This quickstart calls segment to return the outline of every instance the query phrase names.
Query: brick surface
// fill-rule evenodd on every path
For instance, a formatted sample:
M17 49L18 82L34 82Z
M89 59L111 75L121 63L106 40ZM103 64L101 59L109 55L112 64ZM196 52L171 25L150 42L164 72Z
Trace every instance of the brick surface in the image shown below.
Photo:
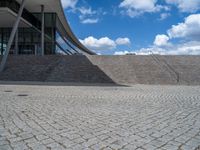
M200 86L157 86L137 85L129 87L89 86L52 86L8 85L0 85L0 150L6 150L10 149L15 150L28 149L35 150L42 149L47 150L52 149L87 150L132 150L136 149L151 150L157 149L168 150L168 149L183 150L187 149L192 150L198 150L200 147Z

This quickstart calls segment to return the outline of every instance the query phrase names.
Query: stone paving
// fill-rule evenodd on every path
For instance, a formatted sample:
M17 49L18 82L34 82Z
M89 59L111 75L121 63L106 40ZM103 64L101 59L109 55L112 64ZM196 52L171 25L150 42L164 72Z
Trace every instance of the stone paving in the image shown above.
M200 150L200 86L156 86L136 85L131 87L77 86L56 86L0 85L0 150L69 150L122 150L152 150L156 149L165 150Z

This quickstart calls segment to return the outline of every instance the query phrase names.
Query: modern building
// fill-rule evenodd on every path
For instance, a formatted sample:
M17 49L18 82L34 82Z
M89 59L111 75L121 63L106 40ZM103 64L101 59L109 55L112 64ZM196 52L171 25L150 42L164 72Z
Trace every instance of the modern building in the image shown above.
M92 55L96 53L91 51L81 44L72 31L66 19L62 5L60 0L0 0L0 55L5 55L7 50L9 54L13 54L17 55L19 54L28 55L26 54L35 55L41 55L64 54L70 55L79 54L88 54Z

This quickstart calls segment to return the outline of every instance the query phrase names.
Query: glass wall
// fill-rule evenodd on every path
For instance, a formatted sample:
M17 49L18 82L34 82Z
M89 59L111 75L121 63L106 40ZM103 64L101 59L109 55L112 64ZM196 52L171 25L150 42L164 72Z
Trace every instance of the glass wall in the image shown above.
M30 13L28 10L24 9L22 16L22 17L32 25L31 27L19 27L18 30L18 46L17 51L16 53L15 39L13 42L10 50L10 54L23 54L40 55L41 53L41 13ZM74 44L70 42L69 37L66 36L67 34L65 30L56 13L45 13L44 17L45 19L45 33L44 54L47 55L56 54L57 52L57 48L58 48L66 54L77 54L81 53L81 50L77 48ZM9 39L12 28L2 27L0 29L0 55L3 55L6 49L7 44ZM14 0L0 0L0 7L7 7L13 11L13 12L17 13L19 10L20 5ZM60 44L58 39L62 39L62 36L65 36L67 38L61 43ZM61 30L63 31L58 31ZM60 37L57 36L59 35Z
M45 13L45 25L44 23L45 29L45 54L55 54L55 44L56 44L55 42L56 38L55 33L56 35L56 19L57 15L54 13ZM40 21L41 21L41 14L39 13L34 13L33 15Z
M81 54L81 50L74 45L70 40L70 38L66 32L65 29L62 24L58 17L57 16L56 23L56 36L57 44L59 44L65 51L66 52L71 54L72 53L74 55L79 55ZM64 41L63 38L62 33L66 33L65 36ZM60 50L60 48L57 49Z
M40 55L41 53L41 32L38 30L32 27L27 27L23 28L19 28L18 31L18 54L23 54ZM45 14L45 41L44 45L45 53L46 55L55 54L56 45L55 41L56 35L55 37L56 31L55 22L56 18L56 14L54 13L49 13ZM2 55L6 48L6 46L8 42L12 28L0 28L0 50L1 48L0 54ZM14 40L10 50L10 54L14 54L15 52L15 42ZM40 22L41 15L42 14L34 14L34 15Z

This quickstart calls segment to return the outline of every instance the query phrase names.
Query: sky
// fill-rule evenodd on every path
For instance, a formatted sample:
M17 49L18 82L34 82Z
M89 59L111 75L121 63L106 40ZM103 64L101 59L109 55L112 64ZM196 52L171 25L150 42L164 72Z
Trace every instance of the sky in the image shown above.
M129 54L146 55L150 54L173 55L200 55L200 0L62 0L63 5L67 19L74 33L83 45L101 55L122 55Z

